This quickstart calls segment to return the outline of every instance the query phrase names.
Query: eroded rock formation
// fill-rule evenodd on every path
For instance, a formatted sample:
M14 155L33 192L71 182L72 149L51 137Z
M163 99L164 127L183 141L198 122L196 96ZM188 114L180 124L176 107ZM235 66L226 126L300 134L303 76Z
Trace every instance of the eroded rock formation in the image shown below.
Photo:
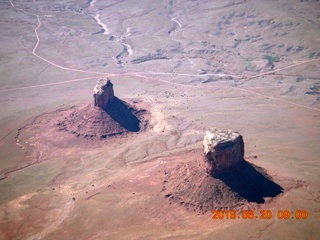
M137 101L132 105L118 98L114 94L113 85L108 77L107 79L100 79L94 88L93 94L94 104L91 103L83 106L76 106L63 113L65 113L65 117L58 121L57 125L59 130L70 132L77 136L81 136L85 138L104 138L129 132L136 132L140 131L140 127L141 119L144 123L144 119L143 115L147 112L143 109L136 109Z
M239 133L229 130L209 129L211 130L206 131L203 142L205 158L204 162L207 172L213 176L216 176L226 171L230 170L244 159L244 144L242 136Z
M106 78L108 79L100 79L94 89L94 105L103 109L106 109L111 100L114 98L113 84L111 83L110 79Z
M265 198L275 197L283 192L283 188L273 181L264 169L244 160L244 144L242 136L238 133L230 130L225 130L211 129L206 132L203 140L204 154L201 148L183 155L181 159L173 156L169 166L165 170L162 191L170 203L174 203L185 206L187 209L202 213L215 209L233 209L254 208L255 204L261 204L265 202ZM207 173L209 174L205 174L204 169Z

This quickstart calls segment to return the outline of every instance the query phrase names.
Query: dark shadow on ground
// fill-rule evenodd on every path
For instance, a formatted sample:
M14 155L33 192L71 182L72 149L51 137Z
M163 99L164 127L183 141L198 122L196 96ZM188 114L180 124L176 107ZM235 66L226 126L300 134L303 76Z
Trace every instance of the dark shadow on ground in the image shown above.
M140 131L140 121L133 113L134 109L132 108L127 104L123 101L115 97L110 101L110 102L106 108L104 109L114 121L118 122L122 127L131 132L136 132Z
M283 192L283 188L279 185L271 180L271 177L267 175L263 169L252 164L244 160L236 166L231 170L216 177L224 182L232 191L236 193L243 198L250 202L264 203L264 197L274 197Z

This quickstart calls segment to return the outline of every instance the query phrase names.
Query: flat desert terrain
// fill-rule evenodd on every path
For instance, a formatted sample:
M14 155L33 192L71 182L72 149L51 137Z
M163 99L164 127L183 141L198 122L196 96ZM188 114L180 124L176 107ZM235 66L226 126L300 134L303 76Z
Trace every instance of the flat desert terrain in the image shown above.
M160 0L1 0L0 5L0 234L0 240L80 239L87 240L113 239L318 239L320 232L320 3L316 0ZM63 121L69 121L73 111L93 103L93 89L100 78L111 78L115 96L143 110L144 125L139 132L131 132L99 139L86 137L56 128ZM197 172L198 162L203 160L202 142L205 132L208 128L231 129L240 133L244 139L246 165L227 177L209 180ZM236 219L214 219L209 206L217 206L216 210L237 211ZM262 178L276 189L272 195L263 187L254 187ZM244 219L240 212L253 210L254 219ZM259 218L264 211L273 214L267 219ZM287 219L280 219L285 209L291 215ZM210 200L213 205L197 205L200 200L205 203ZM303 219L299 219L299 212L308 213ZM87 118L83 111L78 118ZM259 198L251 197L258 190Z

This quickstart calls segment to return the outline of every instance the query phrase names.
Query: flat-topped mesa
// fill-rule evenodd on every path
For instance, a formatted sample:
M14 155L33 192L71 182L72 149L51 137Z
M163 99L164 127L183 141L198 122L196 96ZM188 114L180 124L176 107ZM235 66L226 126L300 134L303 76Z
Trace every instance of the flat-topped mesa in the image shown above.
M206 131L203 142L205 159L204 161L205 167L207 172L213 176L216 176L222 173L231 169L240 162L244 160L244 144L242 136L239 133L229 130L209 129L211 130Z
M94 89L94 106L99 107L103 109L106 109L107 106L114 97L113 85L109 79L108 78L106 79L100 79Z

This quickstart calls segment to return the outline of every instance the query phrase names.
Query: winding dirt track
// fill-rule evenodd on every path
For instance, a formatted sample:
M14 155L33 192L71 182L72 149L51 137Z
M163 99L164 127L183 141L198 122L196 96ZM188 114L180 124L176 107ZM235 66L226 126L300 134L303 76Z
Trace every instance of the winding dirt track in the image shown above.
M320 109L313 107L306 106L304 105L287 100L281 98L273 97L263 94L247 88L232 87L220 86L208 86L188 85L184 84L176 83L153 77L148 77L148 75L164 75L187 76L207 76L218 75L216 74L187 74L164 72L137 72L117 73L113 73L93 71L72 68L60 65L42 56L37 53L37 49L40 44L40 38L38 32L41 26L41 20L40 15L28 12L26 10L16 7L12 0L8 0L10 4L15 10L24 12L26 14L33 16L37 19L37 24L34 30L35 36L37 40L31 53L33 55L37 58L53 66L62 70L71 71L96 75L94 76L85 78L73 79L60 82L36 85L31 85L24 87L18 88L4 89L0 89L0 92L4 92L40 87L72 83L73 82L88 80L96 78L99 76L101 77L114 76L133 76L145 79L150 81L156 81L164 83L173 85L177 85L185 87L204 88L215 88L230 89L234 89L248 93L267 99L275 101L318 112L320 112ZM318 61L320 61L320 57L315 59L298 61L291 64L274 70L261 73L256 75L250 76L246 76L230 75L226 74L225 76L230 76L237 79L245 80L249 80L260 77L273 74L280 71L296 67L300 65L306 64Z
M320 112L320 108L311 107L281 98L269 96L256 91L256 88L251 89L247 88L242 88L234 86L230 87L218 85L213 86L189 85L168 81L160 78L156 78L156 76L166 75L199 77L208 76L221 76L221 74L197 74L161 72L154 72L150 71L142 72L113 73L91 71L67 67L58 64L38 54L37 51L41 41L38 32L42 24L40 15L32 13L18 7L10 0L8 0L11 6L16 10L32 16L36 18L37 24L34 29L34 33L36 38L36 42L30 54L54 67L58 68L62 70L84 73L92 75L92 77L77 78L58 82L44 84L32 85L16 88L4 89L0 89L0 93L21 90L44 87L50 86L67 84L80 81L85 81L95 79L99 77L126 76L134 76L149 81L154 81L161 82L165 84L175 85L187 88L188 87L202 89L214 88L217 89L231 89L251 94L264 99L297 107L317 112ZM242 76L226 74L223 76L229 76L235 78L233 79L249 80L276 73L286 69L294 68L300 65L308 64L313 62L320 61L320 57L315 59L297 61L289 65L270 71L251 76ZM13 130L1 137L0 142L2 142Z
M44 228L43 230L36 234L31 236L26 240L38 240L42 239L50 233L52 232L60 225L73 209L75 204L74 203L73 199L70 197L65 197L64 205L58 218L54 220L51 224Z

